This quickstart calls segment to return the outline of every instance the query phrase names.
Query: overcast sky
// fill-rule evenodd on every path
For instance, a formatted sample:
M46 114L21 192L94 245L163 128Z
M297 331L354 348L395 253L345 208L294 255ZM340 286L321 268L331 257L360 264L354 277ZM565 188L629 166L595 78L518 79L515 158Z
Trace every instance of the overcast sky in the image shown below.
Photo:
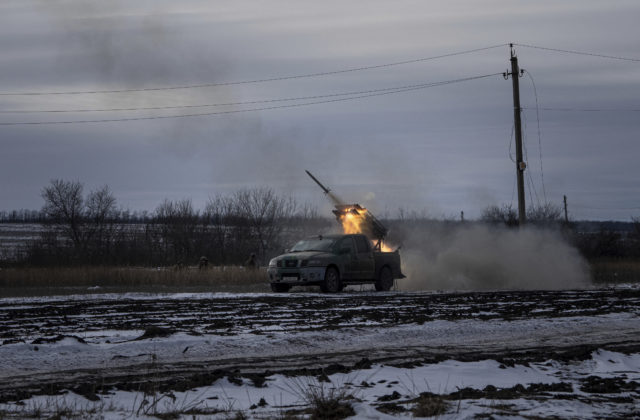
M508 42L640 59L640 1L512 1L177 1L53 1L3 0L0 4L0 93L35 93L133 89L234 82L357 68L429 57L504 44L497 48L420 62L323 76L221 86L136 92L63 95L0 95L0 122L81 121L206 113L305 103L315 100L176 109L53 113L6 113L18 110L73 110L179 106L267 100L372 90L450 80L502 72L510 66ZM308 169L346 200L361 203L380 215L395 216L399 207L436 217L458 217L460 210L473 219L489 204L515 203L515 165L510 158L513 113L511 81L495 76L407 92L297 107L183 118L53 125L0 125L0 210L42 207L41 189L55 178L82 181L87 191L108 183L122 208L152 210L164 199L191 198L200 209L211 195L265 185L330 210L321 192L303 172ZM529 73L520 79L527 160L527 204L547 201L560 205L567 194L571 216L577 219L629 219L640 214L640 111L640 80L640 63L515 46L520 65ZM540 138L532 77L538 93ZM569 107L572 111L544 110Z

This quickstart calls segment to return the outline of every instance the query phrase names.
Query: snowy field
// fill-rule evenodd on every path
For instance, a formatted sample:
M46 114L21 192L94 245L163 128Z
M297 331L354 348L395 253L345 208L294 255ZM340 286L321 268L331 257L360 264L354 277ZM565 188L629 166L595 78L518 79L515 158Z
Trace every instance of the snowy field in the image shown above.
M284 295L264 294L152 294L96 295L0 299L0 417L155 418L319 418L319 407L330 413L327 418L346 416L371 419L424 417L449 418L639 418L640 409L640 289L634 286L570 291L508 291L441 293L385 293L355 292L332 295L297 293Z

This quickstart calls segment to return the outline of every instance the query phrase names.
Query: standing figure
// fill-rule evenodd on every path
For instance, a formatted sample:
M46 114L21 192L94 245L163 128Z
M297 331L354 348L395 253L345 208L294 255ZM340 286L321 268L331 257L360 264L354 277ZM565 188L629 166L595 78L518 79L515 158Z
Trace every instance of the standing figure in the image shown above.
M208 266L208 260L205 256L201 256L199 262L199 269L202 270L207 268Z
M255 253L251 253L249 258L245 261L245 266L247 269L254 270L259 268L258 265L258 263L256 259L256 255Z

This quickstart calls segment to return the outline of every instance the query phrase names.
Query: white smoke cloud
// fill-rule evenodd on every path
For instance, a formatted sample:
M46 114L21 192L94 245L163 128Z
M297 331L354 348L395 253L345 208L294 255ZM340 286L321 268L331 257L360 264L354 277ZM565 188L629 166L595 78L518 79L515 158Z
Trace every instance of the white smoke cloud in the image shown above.
M435 290L522 289L564 289L586 287L590 282L588 265L575 248L562 239L558 232L532 228L513 230L472 224L465 226L434 227L415 230L405 239L405 245L402 251L403 271L407 278L397 282L400 290Z

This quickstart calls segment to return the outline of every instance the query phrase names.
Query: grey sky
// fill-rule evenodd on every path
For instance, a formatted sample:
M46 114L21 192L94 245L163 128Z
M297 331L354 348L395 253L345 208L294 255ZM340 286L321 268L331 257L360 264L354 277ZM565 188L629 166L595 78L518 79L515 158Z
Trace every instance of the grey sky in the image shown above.
M80 180L90 189L108 183L123 208L152 210L165 198L190 198L201 208L209 196L251 186L270 186L328 209L319 190L303 173L308 169L345 198L371 207L377 214L396 215L399 206L434 216L457 216L460 210L475 218L485 206L513 201L515 170L508 153L512 123L511 82L495 77L404 93L327 104L226 115L131 122L0 127L0 209L40 208L40 190L53 178ZM309 1L46 1L4 0L0 5L0 92L44 92L156 87L248 80L344 69L438 55L511 42L619 56L640 58L640 3L633 1L413 1ZM639 159L640 112L567 112L542 110L540 116L543 166L547 200L559 204L566 193L574 218L627 220L640 212ZM208 104L327 94L426 83L505 71L509 65L506 47L413 64L320 77L221 87L118 94L27 96L0 96L0 110L84 109ZM535 79L540 107L559 108L640 109L640 63L583 56L517 47L520 64ZM536 191L527 192L527 202L543 201L535 103L531 80L526 76L520 79L525 128L529 172ZM48 114L0 114L0 122L98 119L220 111L265 105L174 110Z

